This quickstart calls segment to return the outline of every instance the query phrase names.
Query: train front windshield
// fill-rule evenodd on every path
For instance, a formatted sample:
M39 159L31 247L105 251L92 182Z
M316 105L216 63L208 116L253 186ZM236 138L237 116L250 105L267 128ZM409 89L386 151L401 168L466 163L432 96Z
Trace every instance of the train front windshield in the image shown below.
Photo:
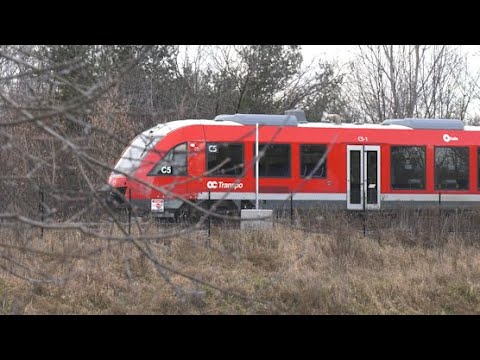
M114 168L113 174L124 174L122 173L132 174L140 165L142 160L147 154L164 136L150 136L143 134L139 134L126 149L117 163ZM120 171L121 173L114 171L116 170Z

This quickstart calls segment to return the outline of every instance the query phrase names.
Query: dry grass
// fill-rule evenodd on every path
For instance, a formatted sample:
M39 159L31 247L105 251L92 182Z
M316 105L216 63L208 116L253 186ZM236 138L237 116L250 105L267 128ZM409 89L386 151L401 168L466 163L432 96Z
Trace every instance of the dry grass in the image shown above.
M171 238L167 244L150 242L161 263L235 294L226 294L172 273L170 281L182 291L177 292L159 274L151 263L132 244L107 241L84 236L76 232L46 231L44 241L38 239L38 230L26 230L22 233L3 229L0 233L1 250L12 259L26 265L29 271L1 258L0 265L21 275L56 280L52 283L25 281L4 271L0 273L0 313L9 314L313 314L480 314L480 246L476 233L461 233L441 230L426 221L414 229L399 222L393 230L379 228L366 236L353 229L348 218L337 218L326 234L301 231L279 225L271 232L241 234L239 230L214 227L209 244L202 232ZM45 252L38 254L4 247L13 244L27 246ZM148 232L159 231L152 225Z

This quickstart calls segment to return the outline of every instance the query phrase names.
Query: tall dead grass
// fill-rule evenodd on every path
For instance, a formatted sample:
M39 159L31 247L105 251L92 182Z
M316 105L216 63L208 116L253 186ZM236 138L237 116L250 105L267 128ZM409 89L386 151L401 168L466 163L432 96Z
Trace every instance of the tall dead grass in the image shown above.
M0 264L4 270L0 274L0 314L35 314L475 314L480 313L480 242L477 231L467 231L466 226L474 221L466 222L462 216L452 213L440 221L434 217L407 214L367 219L367 237L357 226L356 220L347 216L332 216L330 220L320 217L317 224L326 231L320 232L313 223L306 229L277 224L272 231L242 233L238 230L217 226L212 229L210 241L206 242L206 232L199 231L183 236L174 236L167 242L149 241L155 255L163 265L200 279L201 283L190 280L179 274L169 273L170 284L161 277L150 260L146 259L130 242L108 241L82 235L74 231L46 231L44 240L38 239L38 229L25 230L24 234L5 229L0 232L1 259ZM164 230L153 222L143 228L146 233L155 234ZM18 274L31 280L19 279ZM44 281L32 281L33 277Z

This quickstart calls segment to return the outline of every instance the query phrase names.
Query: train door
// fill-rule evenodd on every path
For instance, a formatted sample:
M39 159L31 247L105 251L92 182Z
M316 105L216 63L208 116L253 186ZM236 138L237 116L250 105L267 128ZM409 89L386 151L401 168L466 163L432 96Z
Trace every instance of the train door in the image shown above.
M355 210L372 209L380 209L380 146L347 145L347 209Z

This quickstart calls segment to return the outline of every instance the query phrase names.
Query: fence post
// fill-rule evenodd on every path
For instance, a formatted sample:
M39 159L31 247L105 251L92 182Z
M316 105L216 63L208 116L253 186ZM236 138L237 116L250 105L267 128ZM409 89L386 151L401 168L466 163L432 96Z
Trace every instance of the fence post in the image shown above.
M208 220L207 224L208 228L207 233L208 236L207 245L209 245L211 232L211 213L210 215L211 207L211 193L209 190L208 195Z
M367 232L367 211L365 201L366 201L366 197L364 197L363 210L363 234L366 238Z
M44 235L44 229L43 225L44 219L44 191L42 187L40 187L39 191L40 199L39 208L41 215L41 220L42 224L41 229L41 238L43 241Z
M291 226L293 226L293 193L291 193L290 202L290 212Z
M438 202L439 216L443 215L442 214L442 208L441 204L442 206L441 196L441 192L439 192L439 198Z
M128 234L130 237L131 233L131 206L132 208L131 199L131 188L129 188L129 200L127 210L128 208Z

